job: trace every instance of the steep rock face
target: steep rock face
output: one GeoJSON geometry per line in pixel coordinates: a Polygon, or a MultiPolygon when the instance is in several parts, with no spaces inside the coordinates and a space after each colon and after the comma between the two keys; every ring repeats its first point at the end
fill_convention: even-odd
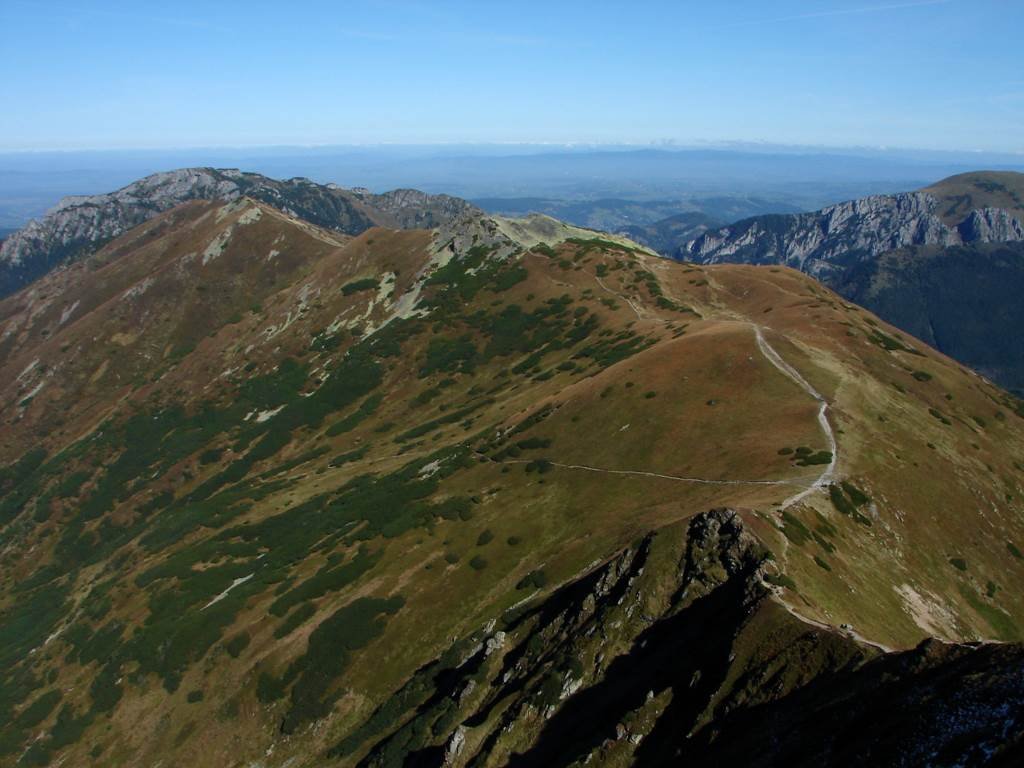
{"type": "Polygon", "coordinates": [[[1024,725],[1024,650],[1019,646],[967,646],[927,641],[909,652],[883,654],[838,630],[819,629],[792,616],[777,603],[761,577],[773,567],[767,553],[734,510],[716,509],[648,536],[542,601],[507,613],[498,632],[493,624],[459,641],[426,667],[327,755],[370,768],[389,766],[676,765],[746,764],[755,753],[761,765],[957,764],[996,765],[1019,754],[1024,725]]]}
{"type": "Polygon", "coordinates": [[[808,273],[828,283],[854,264],[901,247],[920,245],[952,246],[966,243],[1024,240],[1024,226],[1006,210],[989,208],[971,211],[957,226],[946,225],[940,216],[938,198],[922,191],[902,194],[870,197],[838,204],[814,213],[755,217],[703,235],[684,245],[678,256],[702,263],[723,263],[784,264],[808,273]]]}
{"type": "Polygon", "coordinates": [[[1024,754],[1024,650],[1019,644],[975,646],[928,640],[908,651],[884,655],[857,667],[826,674],[795,691],[760,708],[743,708],[726,713],[714,726],[697,733],[687,746],[688,766],[744,765],[754,753],[760,766],[852,766],[873,765],[902,766],[1018,766],[1024,754]]]}
{"type": "Polygon", "coordinates": [[[1024,228],[1019,220],[1005,210],[993,208],[986,208],[972,211],[968,216],[957,228],[963,243],[1017,242],[1024,239],[1024,228]]]}
{"type": "Polygon", "coordinates": [[[541,601],[527,603],[504,614],[499,632],[492,626],[459,641],[423,669],[351,735],[328,752],[330,757],[351,759],[363,752],[359,765],[567,765],[601,750],[603,742],[622,739],[633,748],[652,728],[679,735],[694,725],[726,673],[733,638],[746,617],[770,595],[758,578],[765,551],[745,529],[736,511],[721,509],[697,516],[692,523],[649,535],[541,601]]]}
{"type": "Polygon", "coordinates": [[[470,214],[481,214],[480,210],[460,198],[444,195],[434,195],[413,189],[399,189],[375,195],[364,190],[352,190],[351,194],[362,203],[390,219],[390,225],[402,229],[434,228],[454,221],[460,217],[470,214]]]}
{"type": "Polygon", "coordinates": [[[33,221],[0,244],[0,296],[10,294],[60,264],[90,251],[157,215],[187,201],[220,199],[230,201],[246,195],[318,226],[353,236],[377,225],[403,229],[436,227],[478,209],[455,197],[430,195],[414,190],[398,190],[378,195],[365,190],[347,190],[336,185],[322,185],[300,178],[280,181],[231,169],[189,168],[151,175],[110,194],[66,197],[40,221],[33,221]]]}

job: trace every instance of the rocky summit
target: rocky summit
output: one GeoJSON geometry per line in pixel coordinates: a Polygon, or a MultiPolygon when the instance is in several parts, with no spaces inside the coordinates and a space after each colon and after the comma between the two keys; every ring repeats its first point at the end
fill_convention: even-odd
{"type": "MultiPolygon", "coordinates": [[[[457,201],[404,192],[382,195],[203,169],[151,177],[111,196],[67,202],[34,229],[83,248],[0,304],[0,765],[378,766],[1013,765],[1024,759],[1024,402],[798,270],[783,265],[707,264],[667,260],[630,241],[536,217],[493,218],[457,201]],[[164,201],[155,210],[136,202],[156,187],[164,201]]],[[[30,242],[24,232],[4,255],[30,242]]]]}
{"type": "Polygon", "coordinates": [[[56,267],[88,253],[143,222],[186,201],[219,199],[231,201],[244,195],[337,233],[358,234],[375,225],[403,228],[430,228],[474,210],[470,203],[444,195],[427,195],[416,190],[398,190],[378,195],[362,189],[345,189],[333,184],[321,185],[302,178],[280,181],[232,169],[188,168],[151,175],[110,194],[64,198],[40,221],[33,221],[0,244],[0,296],[8,295],[56,267]]]}

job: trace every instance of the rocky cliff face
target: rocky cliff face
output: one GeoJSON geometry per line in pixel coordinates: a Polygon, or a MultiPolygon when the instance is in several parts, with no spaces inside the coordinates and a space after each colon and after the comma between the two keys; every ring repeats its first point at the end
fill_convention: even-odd
{"type": "Polygon", "coordinates": [[[362,190],[352,190],[351,194],[362,203],[373,210],[376,218],[385,218],[389,220],[380,223],[403,229],[432,228],[450,223],[467,214],[481,214],[480,210],[462,199],[446,195],[432,195],[413,189],[398,189],[380,194],[375,194],[362,190]]]}
{"type": "Polygon", "coordinates": [[[321,185],[302,178],[280,181],[231,169],[189,168],[151,175],[110,194],[66,197],[40,221],[35,220],[0,244],[0,297],[9,294],[41,276],[59,264],[83,255],[155,216],[189,200],[233,200],[246,195],[316,225],[353,236],[377,225],[403,229],[436,227],[477,209],[460,199],[442,195],[430,195],[414,190],[398,190],[378,195],[365,190],[348,190],[336,185],[321,185]]]}
{"type": "Polygon", "coordinates": [[[928,193],[913,192],[902,194],[870,197],[838,204],[814,213],[755,217],[705,234],[682,246],[677,256],[701,263],[723,263],[784,264],[798,269],[829,283],[854,264],[898,248],[920,245],[952,246],[978,242],[1024,241],[1024,226],[1006,210],[990,208],[973,210],[956,225],[948,225],[941,219],[938,198],[928,193]]]}
{"type": "Polygon", "coordinates": [[[327,755],[370,768],[392,766],[675,765],[742,765],[757,755],[758,765],[929,765],[940,754],[943,764],[990,764],[1013,759],[1024,731],[1024,653],[1019,645],[975,647],[929,641],[905,653],[882,653],[840,630],[815,627],[790,615],[774,600],[764,577],[773,570],[771,559],[735,510],[717,509],[648,536],[542,601],[509,612],[502,620],[454,643],[442,656],[427,666],[327,755]]]}

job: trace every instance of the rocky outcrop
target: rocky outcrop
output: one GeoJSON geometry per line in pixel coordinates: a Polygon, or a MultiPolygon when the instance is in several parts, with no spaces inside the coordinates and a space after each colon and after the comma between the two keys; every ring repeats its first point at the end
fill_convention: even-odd
{"type": "Polygon", "coordinates": [[[321,227],[354,236],[376,225],[394,228],[432,228],[478,210],[463,200],[443,195],[430,195],[414,190],[398,190],[382,194],[318,184],[302,177],[283,181],[232,169],[188,168],[149,176],[110,194],[66,197],[40,220],[31,222],[0,244],[0,297],[14,292],[60,264],[84,255],[141,223],[188,200],[220,199],[230,201],[246,195],[321,227]]]}
{"type": "Polygon", "coordinates": [[[808,273],[828,283],[859,262],[902,247],[921,245],[953,246],[967,243],[1024,240],[1024,226],[1006,210],[989,208],[971,211],[958,225],[950,226],[942,221],[937,197],[923,191],[901,194],[869,197],[835,205],[813,213],[754,217],[717,230],[710,231],[682,246],[676,256],[701,263],[721,263],[784,264],[808,273]]]}
{"type": "Polygon", "coordinates": [[[1024,732],[1023,651],[1019,646],[977,647],[929,642],[910,652],[883,654],[844,633],[805,624],[778,605],[760,576],[770,565],[769,553],[748,533],[738,512],[720,508],[648,536],[589,573],[503,616],[502,643],[493,643],[495,624],[458,642],[427,666],[328,754],[363,766],[704,765],[748,764],[755,754],[759,765],[924,765],[929,755],[949,756],[951,764],[989,765],[1013,756],[1024,732]]]}
{"type": "Polygon", "coordinates": [[[378,214],[388,218],[389,222],[380,222],[396,228],[409,229],[430,229],[452,222],[468,214],[481,214],[480,210],[460,198],[442,194],[434,195],[413,189],[398,189],[380,194],[369,193],[365,190],[351,190],[351,194],[378,214]]]}
{"type": "Polygon", "coordinates": [[[1024,227],[1019,220],[1005,210],[993,208],[985,208],[972,211],[958,227],[958,231],[964,243],[984,243],[1017,242],[1024,240],[1024,227]]]}

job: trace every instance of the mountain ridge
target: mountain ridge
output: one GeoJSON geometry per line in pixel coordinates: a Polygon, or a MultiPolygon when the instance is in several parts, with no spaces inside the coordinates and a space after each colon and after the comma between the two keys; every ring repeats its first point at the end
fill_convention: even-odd
{"type": "Polygon", "coordinates": [[[360,189],[347,190],[335,184],[321,185],[300,177],[282,181],[234,169],[188,168],[153,174],[109,194],[65,197],[39,221],[33,221],[0,243],[0,296],[6,295],[40,277],[55,266],[80,256],[161,212],[191,199],[219,199],[230,201],[246,195],[325,228],[353,236],[375,225],[399,228],[429,228],[479,209],[464,201],[445,195],[430,195],[415,190],[401,189],[379,194],[360,189]]]}
{"type": "Polygon", "coordinates": [[[892,195],[879,195],[839,204],[808,214],[785,214],[756,217],[701,235],[681,248],[680,257],[701,263],[731,262],[768,264],[783,263],[827,281],[836,274],[858,262],[901,247],[924,245],[946,246],[993,242],[1012,242],[1024,240],[1024,225],[1009,211],[999,208],[972,209],[953,226],[947,225],[938,212],[943,201],[926,191],[892,195]]]}
{"type": "Polygon", "coordinates": [[[908,332],[921,337],[1015,392],[1024,392],[1024,347],[1003,341],[1015,335],[1015,320],[1009,317],[1014,303],[996,299],[1024,280],[1024,262],[1008,257],[1024,240],[1024,174],[1008,172],[979,172],[951,177],[917,192],[864,198],[832,206],[813,213],[756,217],[705,233],[674,250],[664,251],[678,258],[703,263],[786,264],[814,276],[849,299],[862,304],[908,332]],[[940,272],[956,273],[956,283],[944,291],[936,280],[940,272]],[[941,302],[922,297],[944,294],[941,302]],[[929,329],[943,327],[940,335],[929,329]]]}
{"type": "MultiPolygon", "coordinates": [[[[964,737],[985,745],[994,731],[1013,737],[999,755],[1013,755],[1024,721],[998,708],[1018,672],[1024,598],[1012,586],[1024,569],[1024,407],[1008,394],[791,268],[671,263],[627,242],[541,218],[514,220],[468,214],[433,229],[372,228],[354,237],[323,229],[255,199],[192,200],[160,214],[0,302],[0,535],[0,655],[0,762],[136,764],[171,758],[189,764],[502,765],[511,761],[621,765],[715,757],[770,715],[820,735],[815,748],[830,749],[829,734],[787,706],[795,695],[844,712],[844,734],[875,756],[895,754],[857,724],[880,705],[870,694],[877,674],[899,676],[886,692],[902,703],[972,680],[968,698],[928,712],[978,715],[964,737]]],[[[950,732],[919,731],[893,707],[892,730],[910,748],[950,747],[950,732]]]]}

